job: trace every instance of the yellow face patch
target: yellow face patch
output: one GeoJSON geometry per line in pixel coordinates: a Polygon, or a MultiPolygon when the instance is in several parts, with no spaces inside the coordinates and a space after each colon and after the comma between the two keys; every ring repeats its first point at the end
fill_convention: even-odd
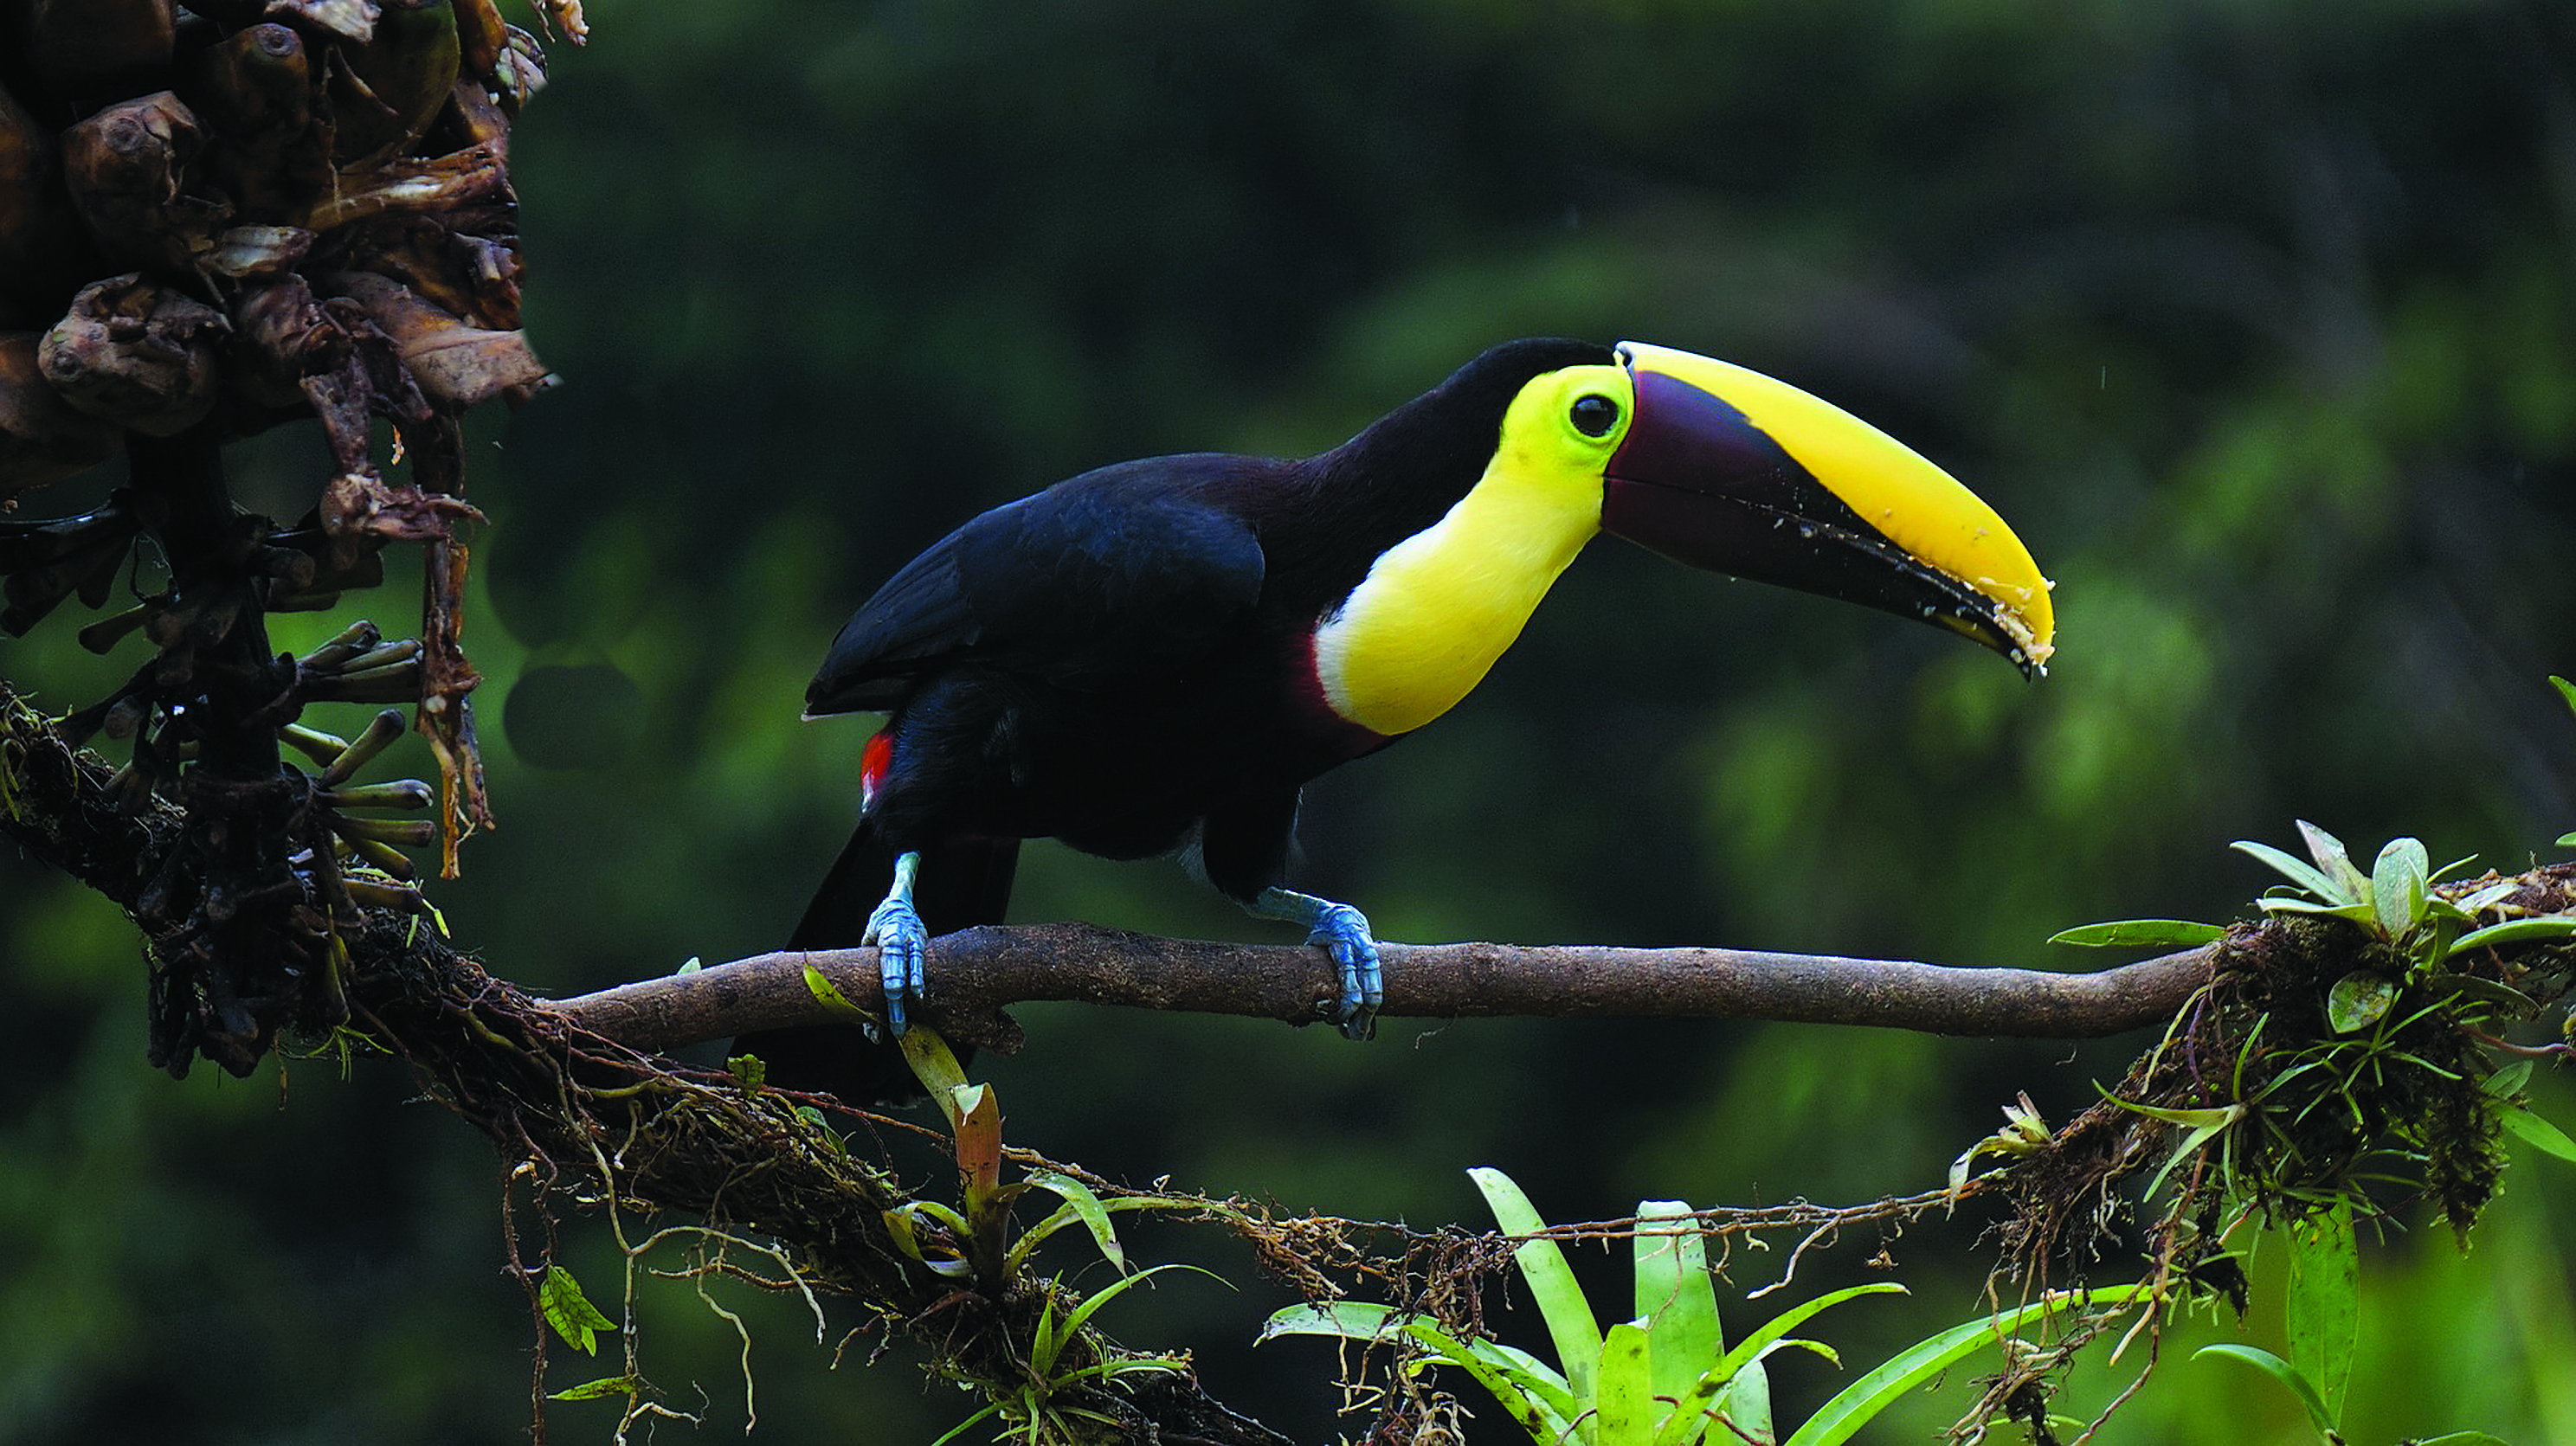
{"type": "Polygon", "coordinates": [[[1599,528],[1604,466],[1626,433],[1634,408],[1633,385],[1625,366],[1578,366],[1540,375],[1524,387],[1506,411],[1494,457],[1479,480],[1438,522],[1381,554],[1364,580],[1318,628],[1314,644],[1318,676],[1329,704],[1341,716],[1383,735],[1410,732],[1446,712],[1470,692],[1518,635],[1550,586],[1599,528]]]}

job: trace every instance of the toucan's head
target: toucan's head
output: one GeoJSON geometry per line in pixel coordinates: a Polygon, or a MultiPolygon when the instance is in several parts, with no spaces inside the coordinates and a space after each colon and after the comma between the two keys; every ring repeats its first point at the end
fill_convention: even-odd
{"type": "Polygon", "coordinates": [[[2053,652],[2050,585],[2012,531],[1989,506],[1938,467],[1864,421],[1796,388],[1744,368],[1678,350],[1623,342],[1607,364],[1577,364],[1541,373],[1526,383],[1505,413],[1503,451],[1556,455],[1535,469],[1598,480],[1600,528],[1690,565],[1857,602],[1947,627],[2003,654],[2035,677],[2053,652]]]}

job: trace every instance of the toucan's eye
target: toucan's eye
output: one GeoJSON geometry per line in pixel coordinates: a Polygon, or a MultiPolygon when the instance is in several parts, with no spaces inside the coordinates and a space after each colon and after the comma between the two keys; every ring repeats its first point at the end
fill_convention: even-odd
{"type": "Polygon", "coordinates": [[[1575,429],[1587,437],[1599,438],[1607,435],[1618,422],[1620,410],[1616,401],[1596,393],[1581,396],[1572,403],[1568,417],[1575,429]]]}

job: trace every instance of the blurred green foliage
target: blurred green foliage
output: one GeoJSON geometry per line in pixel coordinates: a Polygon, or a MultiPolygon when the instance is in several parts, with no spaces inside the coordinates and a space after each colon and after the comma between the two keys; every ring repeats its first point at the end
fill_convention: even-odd
{"type": "MultiPolygon", "coordinates": [[[[600,4],[515,136],[534,343],[567,385],[475,435],[473,496],[490,514],[470,629],[501,822],[438,898],[462,941],[532,988],[567,992],[774,944],[851,816],[860,725],[799,726],[801,684],[841,620],[900,560],[970,513],[1096,463],[1166,450],[1324,448],[1495,339],[1551,332],[1684,345],[1781,374],[1905,436],[1999,506],[2058,581],[2062,653],[2042,686],[1928,628],[1690,573],[1604,543],[1459,715],[1309,793],[1306,881],[1366,907],[1389,938],[1692,942],[2064,967],[2038,941],[2090,918],[2228,916],[2264,882],[2225,840],[2286,837],[2293,816],[2512,868],[2576,822],[2576,735],[2543,676],[2576,672],[2576,17],[2545,0],[2018,7],[1967,0],[1549,6],[1490,0],[600,4]]],[[[0,1116],[0,1441],[508,1441],[524,1427],[529,1319],[501,1261],[491,1155],[376,1062],[170,1084],[142,1062],[138,948],[113,908],[12,858],[0,860],[14,1061],[0,1116]]],[[[1639,1198],[1844,1200],[1926,1187],[2020,1088],[2063,1119],[2134,1044],[2034,1045],[1676,1023],[1400,1023],[1365,1049],[1314,1029],[1032,1007],[1027,1055],[989,1064],[1014,1138],[1101,1170],[1361,1217],[1475,1220],[1463,1166],[1505,1168],[1552,1220],[1613,1217],[1639,1198]]],[[[2474,1426],[2517,1440],[2576,1439],[2571,1192],[2530,1160],[2465,1258],[2440,1233],[2365,1243],[2362,1354],[2345,1419],[2356,1441],[2474,1426]]],[[[1280,1294],[1225,1242],[1139,1229],[1137,1258],[1201,1260],[1243,1293],[1184,1278],[1119,1302],[1122,1339],[1190,1347],[1216,1395],[1308,1440],[1331,1434],[1328,1351],[1249,1343],[1280,1294]]],[[[793,1308],[749,1301],[764,1439],[929,1440],[968,1407],[893,1360],[832,1373],[793,1308]]],[[[1019,913],[1198,935],[1270,936],[1168,870],[1038,848],[1024,867],[1019,913]]],[[[2300,1426],[2282,1393],[2175,1354],[2109,1440],[2245,1440],[2300,1426]]],[[[1873,1360],[1981,1307],[1969,1221],[1896,1243],[1914,1305],[1834,1313],[1845,1359],[1873,1360]]],[[[731,1332],[678,1287],[645,1300],[646,1370],[721,1434],[741,1420],[731,1332]]],[[[79,657],[65,625],[0,650],[7,675],[70,707],[131,663],[79,657]]],[[[290,431],[243,450],[245,485],[306,496],[325,468],[318,437],[290,431]]],[[[2141,1363],[2087,1364],[2064,1409],[2097,1411],[2141,1363]]],[[[1839,1384],[1814,1363],[1782,1365],[1784,1415],[1839,1384]]],[[[607,1406],[557,1406],[557,1440],[606,1434],[607,1406]]],[[[1904,1415],[1928,1432],[1966,1408],[1956,1387],[1904,1415]]],[[[392,630],[414,616],[400,580],[365,603],[392,630]]],[[[1797,1289],[1856,1279],[1860,1241],[1797,1289]]],[[[2252,1332],[2278,1344],[2277,1290],[2263,1289],[2252,1332]]],[[[1738,1285],[1772,1279],[1777,1255],[1736,1262],[1738,1285]]],[[[570,1264],[612,1279],[598,1241],[570,1264]]]]}

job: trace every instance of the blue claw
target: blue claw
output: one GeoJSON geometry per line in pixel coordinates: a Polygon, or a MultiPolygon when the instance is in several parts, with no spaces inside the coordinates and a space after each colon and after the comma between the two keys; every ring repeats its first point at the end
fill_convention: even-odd
{"type": "Polygon", "coordinates": [[[1373,1037],[1375,1017],[1384,1000],[1383,971],[1379,951],[1367,919],[1357,908],[1273,886],[1263,891],[1248,908],[1256,915],[1305,925],[1310,931],[1307,943],[1326,947],[1338,968],[1340,993],[1330,1017],[1346,1037],[1359,1041],[1373,1037]]]}
{"type": "Polygon", "coordinates": [[[905,1000],[926,998],[925,958],[929,934],[910,900],[919,862],[918,853],[905,853],[897,859],[894,884],[886,897],[871,914],[862,944],[877,946],[880,952],[880,971],[890,1036],[900,1036],[906,1031],[905,1000]]]}

